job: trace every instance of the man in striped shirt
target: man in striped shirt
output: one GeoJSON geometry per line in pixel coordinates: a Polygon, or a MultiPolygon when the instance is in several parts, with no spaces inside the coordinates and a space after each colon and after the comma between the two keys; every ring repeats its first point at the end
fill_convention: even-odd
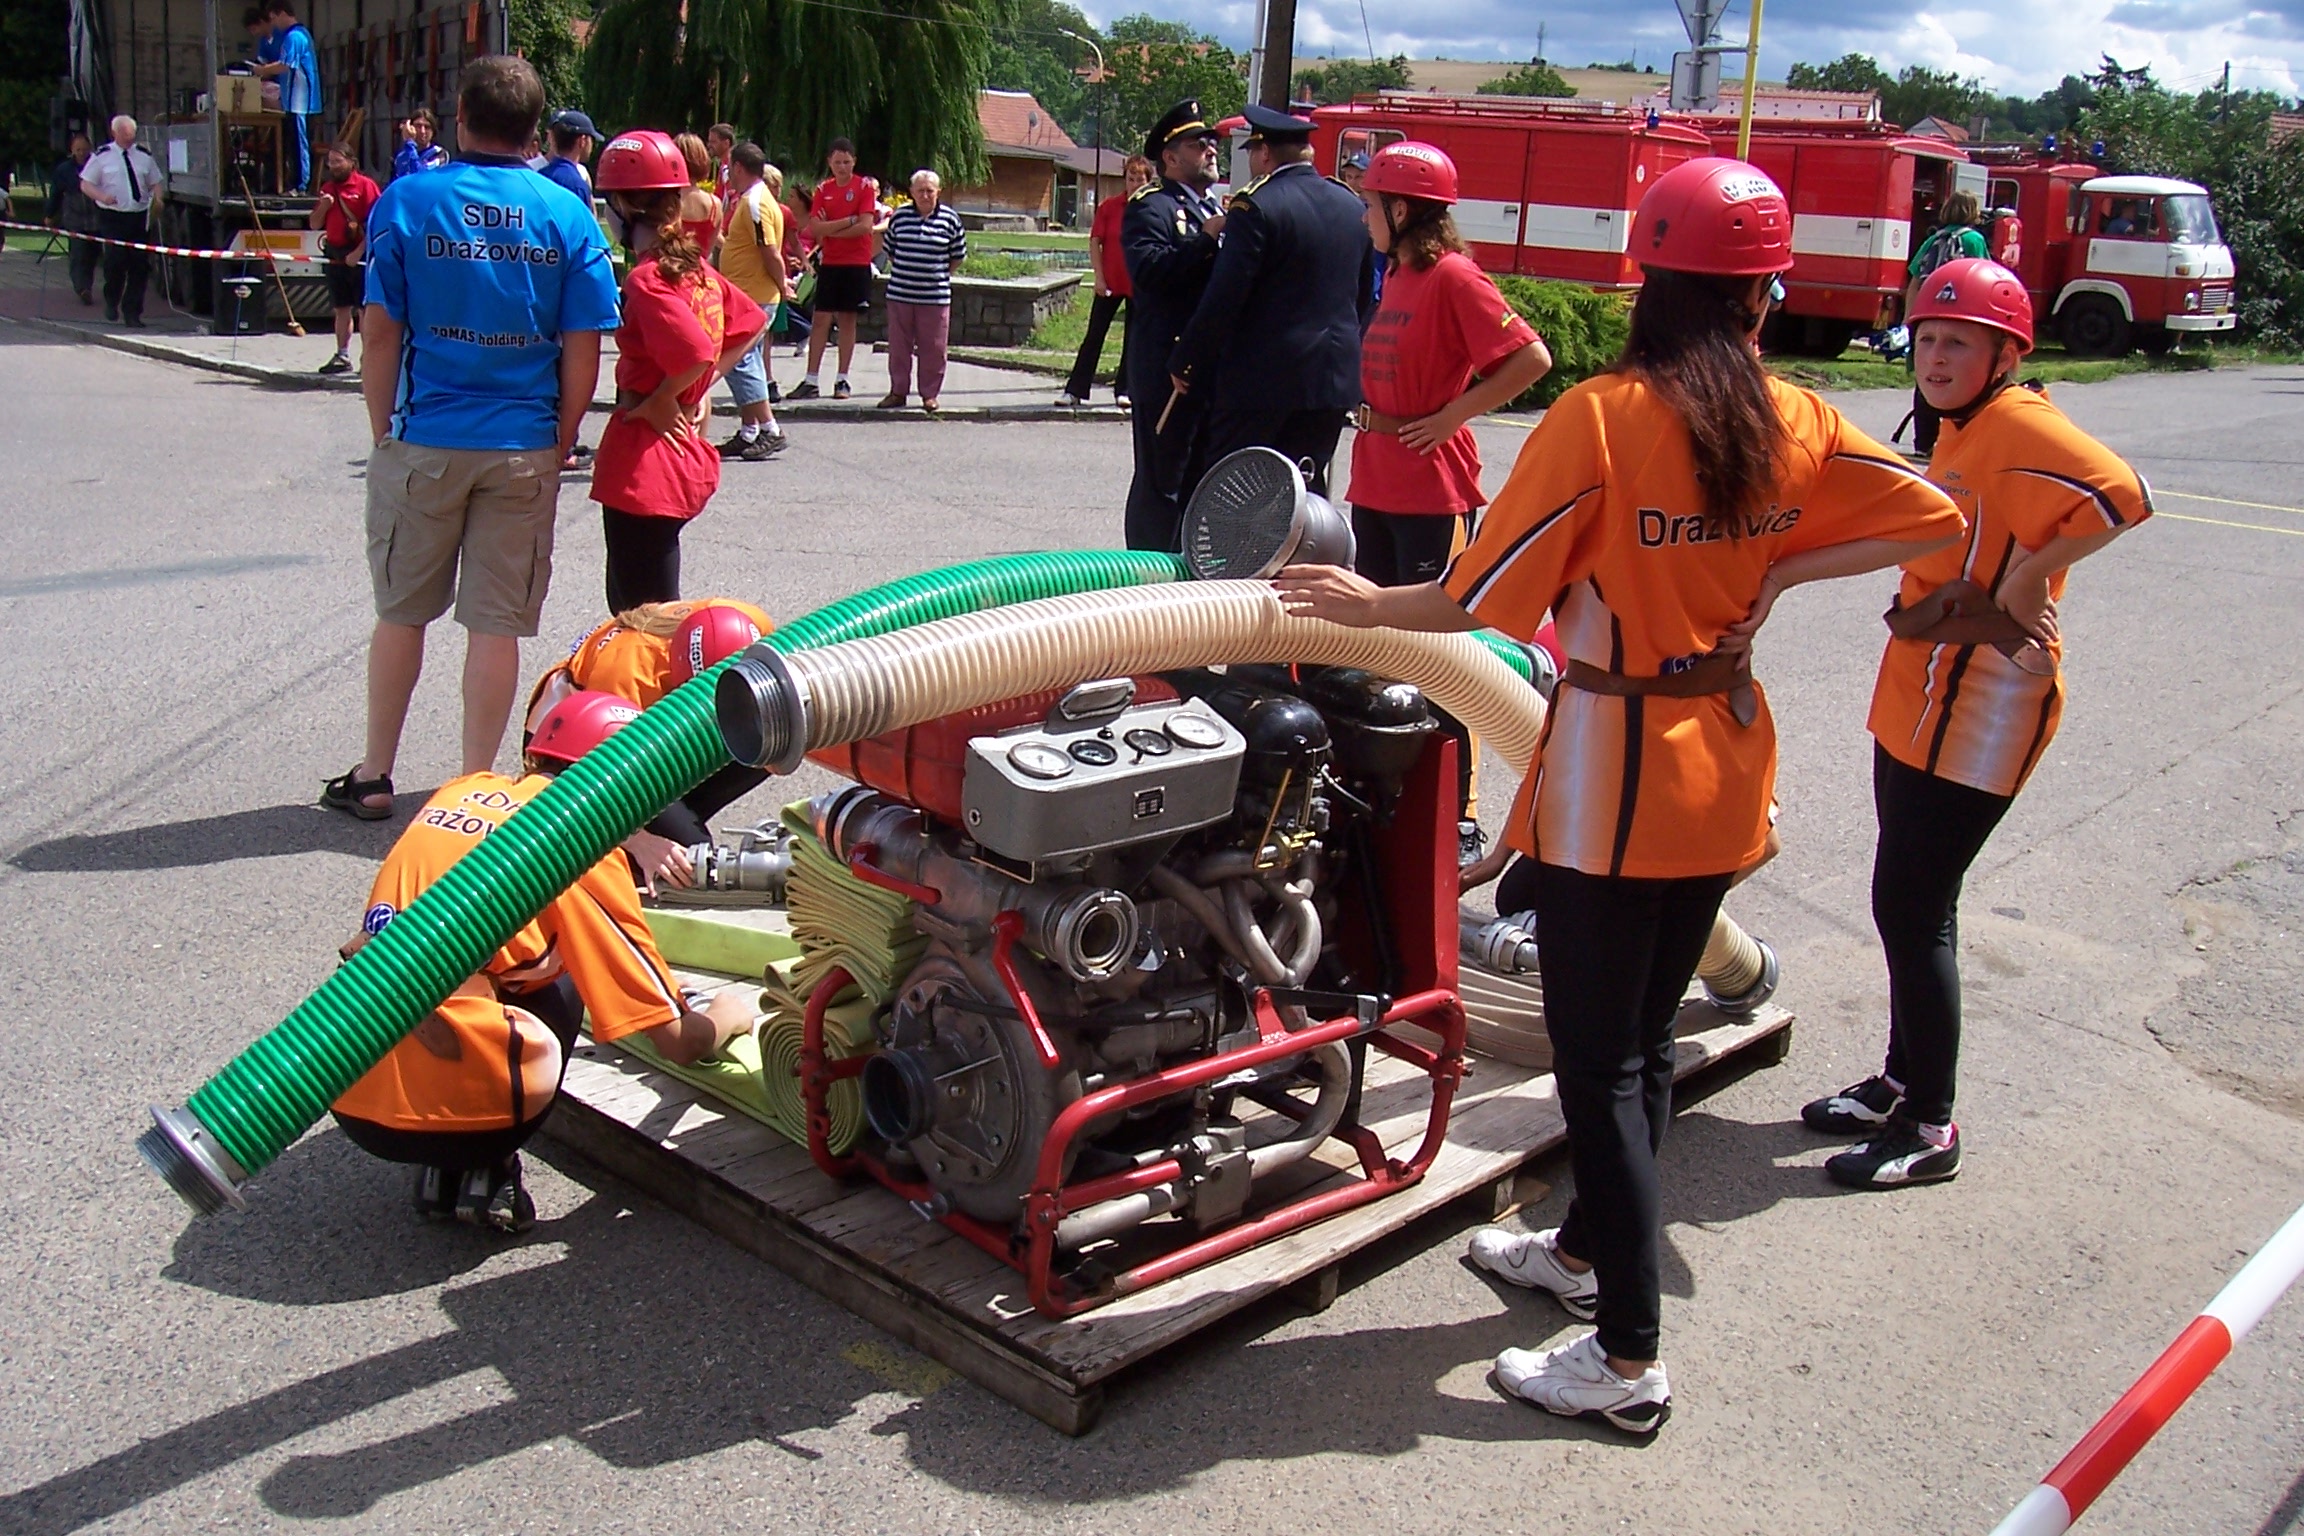
{"type": "Polygon", "coordinates": [[[947,366],[952,276],[966,256],[966,234],[957,213],[940,202],[940,177],[929,169],[915,171],[910,182],[911,203],[892,214],[882,239],[891,264],[887,289],[890,392],[879,403],[880,408],[899,408],[908,402],[914,360],[916,356],[923,408],[932,413],[940,409],[940,393],[947,366]]]}

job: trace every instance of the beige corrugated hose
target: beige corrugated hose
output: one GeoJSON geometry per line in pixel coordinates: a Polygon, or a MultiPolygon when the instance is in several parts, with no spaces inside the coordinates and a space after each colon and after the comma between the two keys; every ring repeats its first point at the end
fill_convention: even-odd
{"type": "Polygon", "coordinates": [[[750,652],[722,682],[720,718],[738,757],[788,770],[804,751],[855,741],[973,707],[1094,678],[1224,664],[1299,663],[1356,667],[1414,685],[1492,746],[1517,771],[1526,772],[1542,731],[1546,705],[1534,689],[1473,636],[1348,627],[1286,613],[1273,587],[1262,581],[1209,581],[1080,594],[1006,606],[779,657],[750,652]],[[767,677],[779,669],[789,684],[767,677]]]}

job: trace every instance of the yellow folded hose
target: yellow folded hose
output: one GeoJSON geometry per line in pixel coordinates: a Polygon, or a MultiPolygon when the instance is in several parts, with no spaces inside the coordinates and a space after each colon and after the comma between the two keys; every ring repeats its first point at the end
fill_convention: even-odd
{"type": "Polygon", "coordinates": [[[1496,749],[1513,768],[1525,773],[1541,735],[1546,705],[1522,677],[1474,635],[1353,628],[1287,614],[1270,584],[1255,581],[1215,581],[1051,598],[786,655],[755,645],[720,676],[715,710],[730,751],[742,762],[790,773],[809,750],[846,743],[984,704],[1098,677],[1221,664],[1296,663],[1350,666],[1414,685],[1496,749]]]}

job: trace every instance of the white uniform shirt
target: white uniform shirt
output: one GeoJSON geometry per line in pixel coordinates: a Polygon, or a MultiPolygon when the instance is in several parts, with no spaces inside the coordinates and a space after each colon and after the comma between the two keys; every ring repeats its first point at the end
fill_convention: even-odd
{"type": "Polygon", "coordinates": [[[95,200],[99,209],[120,212],[145,212],[163,188],[163,176],[159,166],[140,144],[134,145],[123,155],[116,144],[110,142],[93,155],[81,173],[82,188],[99,190],[105,196],[95,200]],[[136,185],[132,191],[130,184],[131,165],[136,185]]]}

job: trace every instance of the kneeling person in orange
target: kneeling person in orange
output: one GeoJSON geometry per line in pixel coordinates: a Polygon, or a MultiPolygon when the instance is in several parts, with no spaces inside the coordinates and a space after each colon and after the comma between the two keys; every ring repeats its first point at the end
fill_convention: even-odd
{"type": "Polygon", "coordinates": [[[1276,578],[1290,609],[1349,624],[1440,631],[1491,626],[1526,641],[1551,610],[1567,660],[1511,844],[1538,860],[1533,898],[1544,1009],[1575,1179],[1575,1198],[1560,1229],[1525,1235],[1490,1228],[1474,1238],[1473,1259],[1515,1283],[1546,1289],[1597,1330],[1553,1351],[1504,1350],[1494,1364],[1500,1387],[1555,1414],[1600,1417],[1629,1432],[1652,1433],[1669,1416],[1670,1391],[1660,1356],[1661,1204],[1657,1156],[1671,1116],[1675,1017],[1732,878],[1765,854],[1776,762],[1773,720],[1748,665],[1751,641],[1779,591],[1796,584],[1883,568],[1954,540],[1962,524],[1949,499],[1815,395],[1769,377],[1757,357],[1757,336],[1791,257],[1791,213],[1776,185],[1749,164],[1705,157],[1657,177],[1636,213],[1630,247],[1647,272],[1617,366],[1567,392],[1526,440],[1509,479],[1443,581],[1386,589],[1339,569],[1311,568],[1276,578]]]}
{"type": "MultiPolygon", "coordinates": [[[[694,601],[643,604],[620,613],[578,640],[566,659],[548,670],[532,688],[527,717],[530,732],[554,704],[579,688],[604,691],[646,707],[774,630],[773,620],[763,610],[740,599],[717,597],[694,601]]],[[[685,887],[693,883],[687,848],[712,840],[709,818],[767,780],[765,772],[734,762],[714,773],[666,808],[624,844],[653,887],[685,887]]]]}
{"type": "Polygon", "coordinates": [[[2069,568],[2151,515],[2148,488],[2135,470],[2073,424],[2038,389],[2015,386],[2017,368],[2034,340],[2030,299],[2016,275],[1988,260],[1964,257],[1926,276],[1912,310],[1917,385],[1945,423],[1927,472],[1969,515],[1969,537],[1952,547],[1906,562],[1870,713],[1878,836],[1871,901],[1891,980],[1889,1046],[1881,1074],[1803,1107],[1810,1128],[1866,1141],[1826,1161],[1830,1177],[1853,1187],[1887,1187],[1952,1178],[1961,1166],[1961,1143],[1952,1117],[1960,1027],[1956,907],[1966,871],[2040,760],[2061,719],[2063,645],[2055,614],[2069,568]]]}
{"type": "MultiPolygon", "coordinates": [[[[521,1185],[518,1149],[538,1129],[554,1098],[587,1009],[595,1039],[605,1042],[642,1032],[671,1060],[701,1061],[754,1021],[744,988],[728,988],[700,1009],[679,987],[655,947],[620,851],[600,861],[509,941],[331,1107],[351,1141],[382,1159],[417,1165],[414,1201],[421,1214],[518,1232],[533,1222],[533,1204],[521,1185]]],[[[479,841],[545,788],[556,773],[638,714],[625,699],[581,691],[555,705],[536,730],[521,779],[483,771],[452,780],[435,793],[386,858],[373,884],[361,932],[343,948],[348,958],[479,841]]]]}

